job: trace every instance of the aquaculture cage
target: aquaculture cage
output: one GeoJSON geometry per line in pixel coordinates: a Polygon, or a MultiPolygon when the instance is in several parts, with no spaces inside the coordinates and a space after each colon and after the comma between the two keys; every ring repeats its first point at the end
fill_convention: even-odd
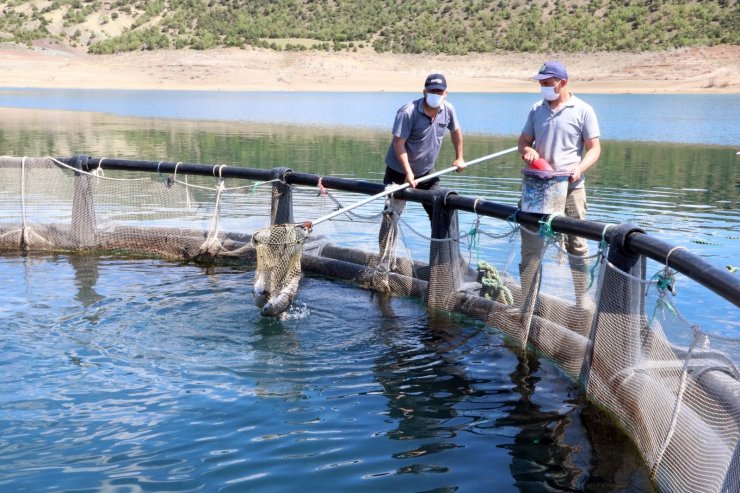
{"type": "Polygon", "coordinates": [[[516,349],[531,350],[555,362],[567,375],[581,384],[586,397],[614,419],[637,446],[659,491],[740,492],[740,381],[737,339],[697,325],[683,316],[675,286],[679,274],[724,297],[730,313],[740,307],[740,279],[675,245],[668,245],[630,224],[613,225],[572,219],[556,213],[535,213],[442,189],[437,192],[405,189],[341,214],[317,227],[312,225],[314,218],[339,210],[363,197],[383,193],[383,185],[357,180],[301,173],[285,168],[265,170],[234,166],[76,157],[59,158],[0,157],[0,250],[28,252],[89,252],[97,254],[124,254],[214,262],[244,260],[257,262],[254,303],[265,304],[284,292],[277,315],[294,301],[302,272],[354,282],[378,292],[418,297],[432,309],[459,312],[480,320],[504,334],[516,349]],[[432,205],[431,234],[416,231],[403,220],[410,201],[432,205]],[[585,236],[595,246],[587,257],[570,256],[562,246],[562,235],[585,236]],[[259,251],[266,243],[269,247],[268,262],[259,251]],[[460,211],[472,221],[461,226],[460,211]],[[661,267],[651,272],[647,259],[661,267]],[[274,233],[257,239],[256,231],[274,233]]]}

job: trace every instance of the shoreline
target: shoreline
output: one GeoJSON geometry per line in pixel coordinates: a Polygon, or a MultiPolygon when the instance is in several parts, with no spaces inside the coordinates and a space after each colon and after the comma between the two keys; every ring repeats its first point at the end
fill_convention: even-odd
{"type": "Polygon", "coordinates": [[[372,52],[282,52],[253,48],[227,48],[204,51],[184,50],[168,50],[123,53],[112,55],[90,55],[81,50],[46,41],[30,48],[0,42],[0,88],[98,89],[147,90],[282,92],[421,92],[426,74],[440,71],[447,76],[450,93],[535,93],[537,85],[529,79],[546,59],[559,59],[567,65],[570,77],[569,84],[573,92],[597,94],[740,94],[740,46],[729,45],[640,53],[605,52],[585,54],[553,54],[521,53],[475,54],[461,56],[380,54],[372,52]]]}

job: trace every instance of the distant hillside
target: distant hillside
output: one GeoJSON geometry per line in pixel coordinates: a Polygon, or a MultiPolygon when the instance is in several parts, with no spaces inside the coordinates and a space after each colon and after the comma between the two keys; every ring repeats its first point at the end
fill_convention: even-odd
{"type": "Polygon", "coordinates": [[[211,48],[256,46],[282,50],[375,51],[379,52],[460,54],[503,51],[537,52],[645,51],[683,47],[740,44],[740,5],[739,1],[635,0],[612,1],[592,0],[556,1],[546,0],[412,0],[237,0],[231,1],[199,0],[109,1],[87,0],[38,0],[29,2],[11,1],[0,2],[0,40],[28,44],[41,39],[53,39],[74,46],[86,47],[90,53],[98,54],[167,48],[207,49],[211,48]]]}

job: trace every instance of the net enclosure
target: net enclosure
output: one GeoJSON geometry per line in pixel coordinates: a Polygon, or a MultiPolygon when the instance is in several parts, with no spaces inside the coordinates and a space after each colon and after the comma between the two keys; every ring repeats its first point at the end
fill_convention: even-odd
{"type": "Polygon", "coordinates": [[[640,452],[660,492],[740,492],[740,385],[738,343],[732,330],[723,331],[682,315],[693,303],[680,295],[687,285],[720,294],[731,322],[739,320],[740,288],[738,277],[701,259],[681,246],[669,245],[630,224],[610,225],[570,219],[557,211],[540,214],[446,190],[402,190],[345,211],[318,225],[310,221],[342,210],[366,197],[385,193],[383,185],[358,180],[305,174],[282,168],[269,170],[155,161],[132,161],[78,156],[61,158],[0,157],[0,250],[31,255],[65,252],[76,255],[131,255],[204,262],[257,262],[263,245],[271,252],[254,277],[254,303],[275,311],[303,301],[295,289],[302,273],[356,283],[378,293],[418,297],[432,309],[458,312],[483,321],[490,330],[503,333],[514,351],[532,351],[555,362],[563,373],[581,384],[585,396],[618,423],[640,452]],[[418,201],[432,207],[431,234],[406,220],[418,201]],[[563,246],[566,235],[578,235],[590,241],[588,255],[572,256],[563,246]]]}

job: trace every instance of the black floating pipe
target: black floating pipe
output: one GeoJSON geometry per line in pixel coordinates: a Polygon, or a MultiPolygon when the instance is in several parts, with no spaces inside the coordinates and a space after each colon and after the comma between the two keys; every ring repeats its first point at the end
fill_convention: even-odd
{"type": "Polygon", "coordinates": [[[317,187],[320,179],[323,187],[327,188],[370,195],[374,195],[379,193],[386,189],[384,185],[377,183],[354,179],[339,178],[330,176],[322,176],[311,174],[291,172],[285,176],[286,183],[298,185],[310,186],[317,187]]]}
{"type": "MultiPolygon", "coordinates": [[[[698,282],[736,305],[740,307],[740,277],[733,275],[724,269],[715,266],[682,248],[678,248],[640,232],[634,232],[627,237],[625,244],[626,248],[668,266],[698,282]]],[[[85,157],[88,165],[80,167],[85,171],[91,171],[97,168],[136,171],[174,173],[176,168],[178,173],[229,178],[237,178],[261,181],[269,181],[275,177],[273,169],[258,169],[227,165],[215,165],[85,157]]],[[[548,215],[524,212],[515,207],[469,197],[451,194],[447,200],[447,205],[457,209],[506,220],[513,220],[521,224],[535,226],[548,215]]],[[[354,179],[348,179],[287,171],[283,176],[286,183],[307,186],[318,186],[320,179],[323,187],[351,192],[375,195],[386,188],[381,184],[354,179]]],[[[580,220],[557,215],[551,222],[552,229],[558,233],[573,234],[596,241],[604,238],[610,242],[613,228],[606,229],[607,224],[580,220]]],[[[396,198],[422,203],[433,204],[434,193],[409,188],[393,193],[396,198]]],[[[71,166],[80,162],[79,156],[58,158],[56,159],[71,166]]]]}
{"type": "MultiPolygon", "coordinates": [[[[86,166],[81,167],[83,171],[92,171],[99,168],[106,170],[138,171],[168,173],[179,173],[193,175],[247,179],[261,181],[269,181],[274,178],[272,169],[257,169],[226,165],[212,165],[158,161],[130,160],[107,158],[88,157],[86,166]]],[[[71,166],[76,162],[77,157],[65,157],[56,159],[71,166]]]]}
{"type": "Polygon", "coordinates": [[[728,271],[712,264],[682,247],[677,247],[645,234],[633,234],[627,237],[626,246],[633,251],[666,265],[678,271],[740,307],[740,277],[732,274],[728,271]]]}

